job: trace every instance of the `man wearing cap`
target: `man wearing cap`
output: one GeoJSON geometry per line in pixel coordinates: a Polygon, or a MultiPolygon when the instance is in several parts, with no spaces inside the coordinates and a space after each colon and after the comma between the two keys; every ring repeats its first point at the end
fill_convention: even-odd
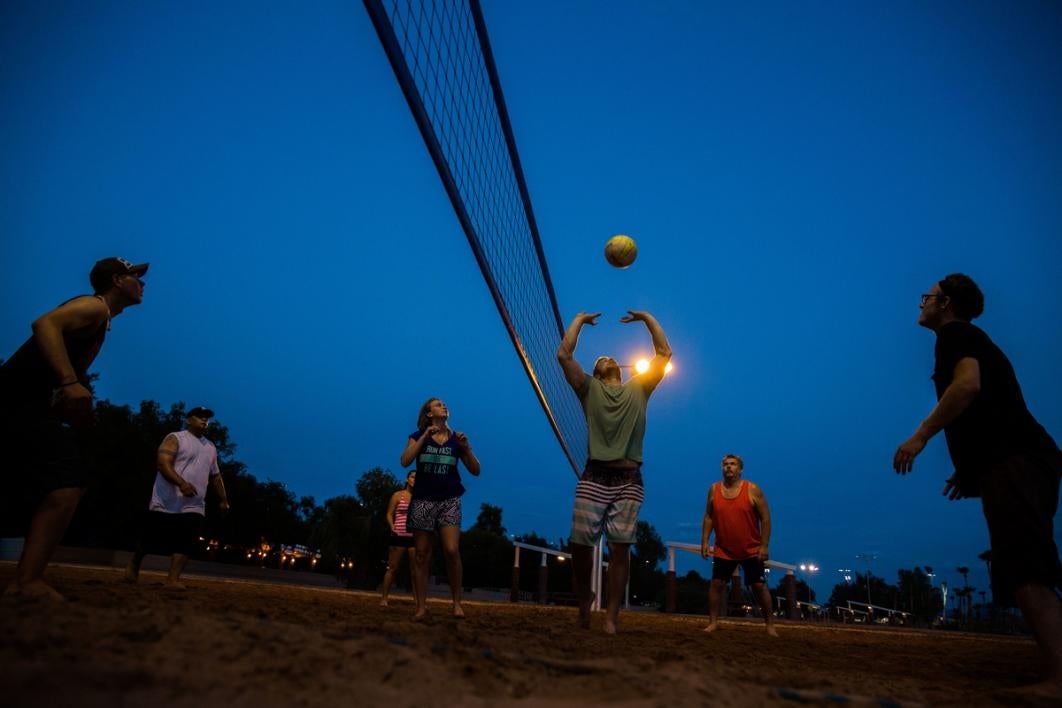
{"type": "Polygon", "coordinates": [[[590,610],[593,600],[591,581],[594,548],[604,532],[609,548],[609,576],[605,633],[614,634],[628,573],[630,545],[635,541],[637,518],[644,496],[641,471],[642,449],[648,399],[663,377],[672,352],[665,334],[655,317],[644,311],[630,311],[619,320],[623,323],[643,321],[651,335],[655,353],[648,370],[623,383],[619,363],[605,355],[596,360],[592,375],[586,374],[573,356],[583,324],[595,326],[600,313],[578,313],[571,322],[560,344],[557,355],[566,379],[575,391],[582,405],[588,428],[588,453],[585,468],[576,489],[571,538],[573,566],[573,589],[580,606],[579,625],[585,629],[590,627],[590,610]]]}
{"type": "Polygon", "coordinates": [[[141,563],[147,551],[171,555],[171,563],[166,583],[170,588],[183,589],[179,579],[189,556],[200,536],[205,516],[207,485],[212,484],[222,510],[230,509],[226,492],[218,465],[215,445],[204,436],[215,412],[205,407],[194,407],[187,414],[185,430],[167,435],[158,449],[156,477],[153,488],[143,537],[127,568],[126,579],[135,583],[138,579],[141,563]]]}
{"type": "Polygon", "coordinates": [[[88,385],[88,369],[100,351],[113,317],[142,301],[147,263],[135,264],[121,258],[107,258],[96,262],[89,275],[94,294],[74,297],[33,321],[31,337],[0,367],[0,427],[5,453],[12,458],[7,466],[11,473],[4,481],[6,488],[21,487],[30,498],[29,508],[33,509],[16,575],[4,593],[61,599],[61,595],[43,581],[43,574],[55,548],[59,544],[90,481],[91,472],[82,455],[83,440],[93,427],[93,394],[88,385]]]}

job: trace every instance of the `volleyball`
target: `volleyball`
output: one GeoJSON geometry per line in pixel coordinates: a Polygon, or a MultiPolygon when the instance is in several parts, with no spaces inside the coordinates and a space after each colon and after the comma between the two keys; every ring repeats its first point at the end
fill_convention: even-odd
{"type": "Polygon", "coordinates": [[[607,241],[605,248],[605,255],[606,259],[612,266],[623,269],[629,267],[635,260],[637,256],[637,247],[634,241],[631,237],[624,235],[615,235],[607,241]]]}

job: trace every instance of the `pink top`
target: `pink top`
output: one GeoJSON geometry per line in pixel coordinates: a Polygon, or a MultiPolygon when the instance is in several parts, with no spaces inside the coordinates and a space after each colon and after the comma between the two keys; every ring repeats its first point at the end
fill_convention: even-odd
{"type": "Polygon", "coordinates": [[[407,530],[407,517],[409,504],[408,500],[400,498],[395,509],[394,520],[394,535],[402,537],[410,537],[414,534],[407,530]]]}

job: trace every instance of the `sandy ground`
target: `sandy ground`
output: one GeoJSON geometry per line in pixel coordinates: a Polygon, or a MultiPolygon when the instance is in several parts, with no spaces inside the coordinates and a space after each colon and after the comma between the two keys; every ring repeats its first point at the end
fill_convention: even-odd
{"type": "MultiPolygon", "coordinates": [[[[1029,639],[939,632],[779,623],[780,639],[769,640],[759,623],[742,620],[725,621],[717,634],[703,634],[704,618],[635,611],[621,615],[621,634],[612,638],[600,632],[601,615],[595,616],[593,631],[575,630],[575,609],[492,603],[466,603],[467,620],[450,618],[448,602],[432,601],[429,622],[411,623],[412,605],[408,596],[394,595],[389,608],[378,608],[376,596],[357,592],[189,577],[187,592],[164,590],[161,574],[143,573],[140,586],[122,584],[118,570],[58,567],[48,571],[53,584],[69,598],[61,604],[14,597],[0,597],[0,703],[10,706],[324,706],[570,706],[605,703],[617,706],[758,705],[836,704],[841,693],[857,705],[1059,705],[1016,688],[1037,681],[1036,646],[1029,639]]],[[[13,565],[1,563],[0,584],[11,580],[13,565]]]]}

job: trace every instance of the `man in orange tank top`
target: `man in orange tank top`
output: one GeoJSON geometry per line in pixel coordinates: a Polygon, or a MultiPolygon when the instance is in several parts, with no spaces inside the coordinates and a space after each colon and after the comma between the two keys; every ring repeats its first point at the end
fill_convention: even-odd
{"type": "Polygon", "coordinates": [[[701,554],[703,558],[714,557],[709,603],[710,622],[704,631],[713,632],[718,629],[719,608],[722,604],[726,585],[739,564],[742,568],[746,585],[750,587],[763,612],[768,635],[777,637],[765,575],[765,564],[769,556],[768,547],[771,530],[770,514],[765,496],[757,484],[742,479],[743,461],[738,455],[728,454],[722,460],[723,481],[714,483],[709,489],[702,527],[701,554]],[[713,530],[716,536],[714,549],[708,543],[713,530]]]}

